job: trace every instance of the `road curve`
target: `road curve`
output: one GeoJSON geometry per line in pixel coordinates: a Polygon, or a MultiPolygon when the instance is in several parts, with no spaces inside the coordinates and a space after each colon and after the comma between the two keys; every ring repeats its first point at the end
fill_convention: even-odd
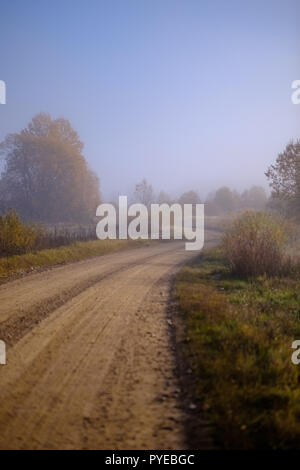
{"type": "Polygon", "coordinates": [[[185,251],[183,242],[160,243],[58,267],[39,273],[35,273],[0,286],[0,339],[5,339],[7,346],[7,365],[0,366],[1,403],[0,412],[0,449],[186,449],[183,426],[184,418],[178,402],[178,384],[173,370],[176,366],[170,338],[170,320],[168,310],[170,280],[178,267],[197,253],[185,251]]]}

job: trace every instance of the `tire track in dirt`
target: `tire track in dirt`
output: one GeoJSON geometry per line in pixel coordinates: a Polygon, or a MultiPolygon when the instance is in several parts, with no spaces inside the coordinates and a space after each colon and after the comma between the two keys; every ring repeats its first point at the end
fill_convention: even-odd
{"type": "Polygon", "coordinates": [[[187,449],[185,426],[188,418],[180,400],[180,391],[170,323],[170,295],[171,281],[177,269],[198,253],[185,251],[183,242],[158,244],[68,265],[25,277],[0,286],[0,311],[1,327],[15,324],[7,357],[7,365],[0,367],[1,404],[0,411],[0,449],[187,449]],[[20,319],[26,317],[25,328],[20,319]]]}
{"type": "MultiPolygon", "coordinates": [[[[22,293],[24,296],[24,286],[27,293],[33,291],[40,291],[39,286],[34,286],[36,278],[40,281],[41,274],[30,275],[21,280],[13,281],[16,286],[17,291],[14,296],[10,296],[11,289],[15,287],[12,283],[0,286],[0,338],[5,341],[7,346],[10,347],[18,341],[29,331],[55,310],[72,298],[78,295],[86,289],[117,272],[125,271],[131,267],[145,262],[148,258],[146,248],[135,254],[137,260],[131,261],[127,260],[128,256],[125,256],[125,261],[122,261],[122,255],[119,263],[113,263],[117,265],[110,268],[107,257],[103,257],[104,263],[102,264],[98,257],[98,266],[95,274],[95,259],[81,262],[61,267],[62,273],[57,273],[63,275],[73,267],[75,271],[82,267],[88,268],[86,273],[84,268],[79,279],[75,278],[70,280],[66,284],[62,282],[57,285],[55,267],[43,274],[43,283],[55,284],[56,289],[47,295],[43,291],[42,301],[39,301],[40,295],[37,296],[31,295],[29,305],[22,306],[22,293]],[[101,270],[100,275],[97,271],[101,270]],[[89,269],[92,265],[93,269],[89,269]]],[[[157,256],[157,253],[152,253],[149,257],[157,256]]]]}
{"type": "MultiPolygon", "coordinates": [[[[176,364],[172,353],[166,316],[169,294],[170,278],[179,265],[194,255],[185,251],[182,243],[160,245],[152,248],[132,250],[116,261],[118,254],[111,255],[108,263],[103,257],[80,265],[84,273],[85,282],[80,279],[79,271],[74,278],[76,287],[82,282],[80,289],[75,296],[71,295],[59,306],[54,305],[50,315],[30,329],[8,349],[7,366],[0,367],[0,379],[2,402],[0,410],[0,447],[25,449],[86,448],[185,448],[182,412],[178,399],[178,386],[174,371],[176,364]],[[96,269],[101,280],[89,276],[96,269]],[[104,267],[101,274],[101,261],[104,267]]],[[[42,273],[1,286],[0,293],[5,286],[5,295],[12,309],[11,318],[18,318],[20,297],[15,298],[15,286],[23,291],[27,302],[26,315],[30,315],[35,308],[40,308],[53,297],[53,289],[49,277],[65,292],[68,273],[79,268],[76,264],[53,270],[41,279],[42,273]],[[29,302],[24,284],[30,283],[32,302],[29,302]],[[51,286],[48,299],[46,293],[46,285],[51,286]],[[37,297],[41,286],[43,301],[37,297]]]]}

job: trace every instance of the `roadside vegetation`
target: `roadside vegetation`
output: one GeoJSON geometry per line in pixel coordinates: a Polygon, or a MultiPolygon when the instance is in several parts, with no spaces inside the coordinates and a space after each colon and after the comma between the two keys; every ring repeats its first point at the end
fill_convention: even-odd
{"type": "Polygon", "coordinates": [[[180,307],[185,325],[185,354],[188,365],[193,371],[193,394],[214,423],[216,441],[219,447],[229,449],[281,449],[300,448],[300,368],[291,362],[293,340],[300,339],[300,281],[298,260],[287,247],[292,231],[282,220],[265,213],[248,212],[241,216],[227,229],[221,245],[215,249],[204,252],[191,264],[182,269],[177,278],[176,288],[180,307]]]}
{"type": "Polygon", "coordinates": [[[14,211],[10,211],[0,217],[0,283],[13,276],[19,275],[37,269],[56,265],[110,253],[132,247],[145,246],[145,240],[92,240],[88,238],[90,233],[82,230],[76,233],[72,233],[66,230],[51,234],[40,226],[36,225],[31,225],[23,223],[14,211]]]}
{"type": "Polygon", "coordinates": [[[292,257],[288,255],[286,248],[289,242],[291,243],[297,236],[298,231],[296,226],[279,216],[264,212],[259,212],[247,211],[236,218],[228,228],[223,238],[223,247],[224,253],[232,273],[242,277],[253,277],[261,275],[266,275],[271,276],[278,275],[291,274],[297,267],[297,263],[294,262],[292,257]]]}
{"type": "Polygon", "coordinates": [[[88,241],[97,239],[96,234],[96,229],[95,224],[83,225],[65,224],[45,225],[29,223],[23,222],[17,213],[13,210],[9,210],[0,217],[0,258],[6,256],[17,255],[39,250],[50,248],[56,248],[62,246],[71,244],[80,241],[88,241]]]}
{"type": "Polygon", "coordinates": [[[55,265],[78,261],[89,258],[116,252],[126,249],[142,246],[146,246],[150,242],[143,240],[94,240],[83,242],[75,242],[69,245],[63,246],[57,248],[47,249],[26,253],[21,255],[17,255],[0,258],[0,283],[5,281],[12,277],[24,274],[41,268],[50,267],[55,265]]]}

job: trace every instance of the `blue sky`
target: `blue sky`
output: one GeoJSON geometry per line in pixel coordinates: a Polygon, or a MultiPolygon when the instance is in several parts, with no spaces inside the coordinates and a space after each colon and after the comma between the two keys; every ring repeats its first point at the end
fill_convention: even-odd
{"type": "Polygon", "coordinates": [[[290,139],[300,137],[299,127],[300,107],[291,103],[291,81],[300,78],[299,44],[300,32],[298,25],[300,14],[300,0],[221,1],[181,0],[10,0],[0,3],[0,78],[7,83],[7,105],[0,105],[0,139],[26,126],[32,117],[40,111],[48,112],[54,117],[64,116],[69,119],[85,144],[85,155],[90,165],[99,175],[103,193],[108,199],[118,193],[128,193],[137,181],[145,177],[158,189],[176,193],[194,187],[202,195],[223,184],[227,184],[239,190],[252,183],[267,184],[263,172],[290,139]]]}

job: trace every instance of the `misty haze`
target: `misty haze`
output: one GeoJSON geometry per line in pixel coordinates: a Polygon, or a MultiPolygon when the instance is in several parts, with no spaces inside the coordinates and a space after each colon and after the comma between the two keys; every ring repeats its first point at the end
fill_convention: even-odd
{"type": "Polygon", "coordinates": [[[300,72],[298,52],[300,3],[296,0],[211,1],[205,0],[51,0],[13,0],[1,3],[0,138],[0,383],[2,398],[0,409],[0,449],[99,450],[101,463],[143,467],[143,459],[149,464],[200,463],[204,450],[300,449],[300,255],[300,72]]]}

